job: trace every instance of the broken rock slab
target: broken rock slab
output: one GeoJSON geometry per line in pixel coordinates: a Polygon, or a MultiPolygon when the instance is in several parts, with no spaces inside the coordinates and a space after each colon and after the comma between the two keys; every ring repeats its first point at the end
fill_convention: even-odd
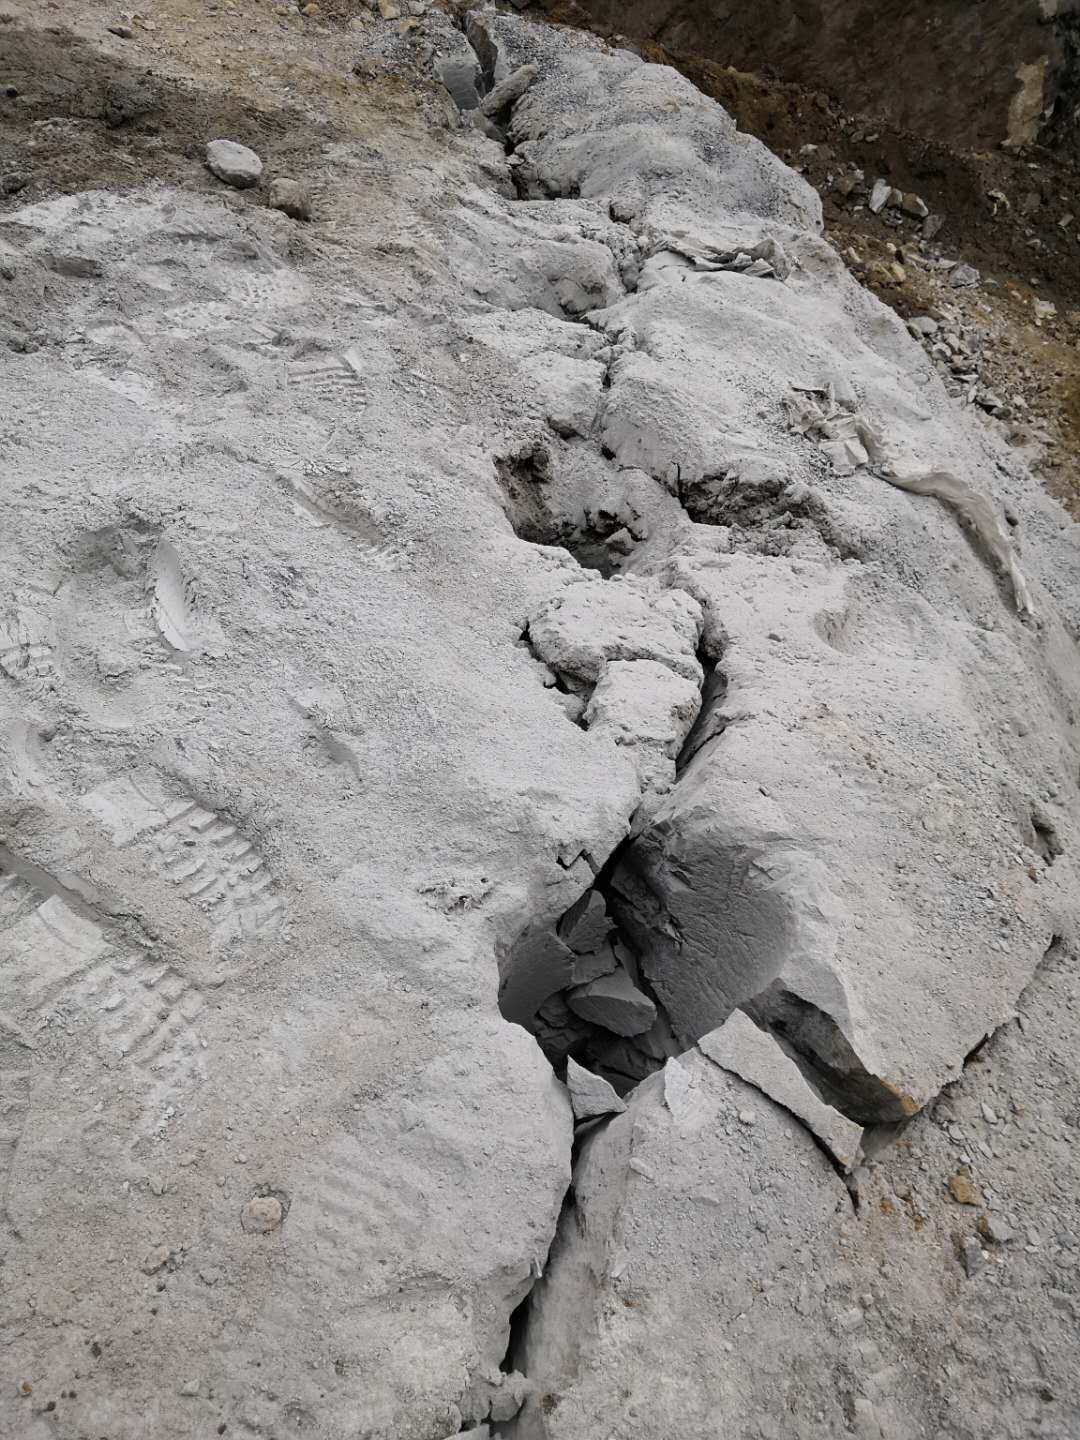
{"type": "Polygon", "coordinates": [[[497,84],[481,101],[480,108],[484,115],[493,118],[511,106],[524,95],[537,77],[538,71],[536,66],[527,64],[518,68],[497,84]]]}
{"type": "Polygon", "coordinates": [[[560,937],[576,955],[586,955],[594,953],[606,945],[613,929],[613,922],[608,914],[603,896],[596,890],[590,890],[572,907],[560,921],[558,929],[560,937]]]}
{"type": "Polygon", "coordinates": [[[858,1163],[863,1129],[823,1100],[806,1079],[795,1060],[782,1047],[776,1038],[762,1029],[743,1011],[737,1009],[722,1026],[701,1037],[697,1047],[714,1062],[757,1088],[804,1123],[829,1150],[842,1168],[849,1171],[858,1163]]]}
{"type": "MultiPolygon", "coordinates": [[[[584,1440],[613,1433],[641,1440],[795,1434],[793,1430],[757,1428],[760,1417],[797,1413],[796,1391],[806,1382],[791,1363],[819,1366],[829,1341],[794,1308],[802,1286],[812,1277],[810,1246],[831,1246],[850,1205],[844,1184],[801,1124],[696,1051],[636,1087],[626,1110],[585,1139],[543,1285],[536,1292],[517,1363],[536,1387],[517,1422],[522,1440],[584,1440]],[[754,1125],[741,1125],[737,1116],[751,1108],[754,1125]],[[558,1405],[544,1409],[544,1396],[559,1395],[558,1405]]],[[[826,1407],[825,1423],[806,1434],[845,1435],[841,1397],[817,1398],[814,1408],[826,1407]]]]}
{"type": "Polygon", "coordinates": [[[587,579],[570,586],[541,606],[529,621],[529,636],[535,652],[576,690],[596,685],[609,661],[651,660],[700,685],[703,673],[695,652],[702,622],[700,605],[685,592],[660,586],[656,581],[631,578],[606,581],[587,579]]]}
{"type": "Polygon", "coordinates": [[[575,1119],[581,1121],[607,1114],[619,1114],[626,1110],[626,1105],[608,1081],[583,1067],[570,1057],[567,1063],[567,1075],[566,1082],[575,1119]]]}
{"type": "Polygon", "coordinates": [[[616,1034],[627,1037],[642,1034],[651,1027],[656,1018],[656,1007],[650,999],[635,986],[625,970],[619,969],[570,992],[566,1002],[577,1015],[616,1034]]]}

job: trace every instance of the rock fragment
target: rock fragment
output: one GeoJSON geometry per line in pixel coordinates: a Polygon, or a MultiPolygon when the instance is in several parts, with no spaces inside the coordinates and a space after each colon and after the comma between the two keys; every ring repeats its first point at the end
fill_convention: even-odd
{"type": "Polygon", "coordinates": [[[796,1063],[770,1034],[760,1028],[742,1011],[736,1010],[723,1025],[702,1037],[698,1043],[700,1049],[715,1063],[754,1086],[805,1124],[829,1150],[844,1169],[850,1171],[858,1160],[863,1132],[861,1127],[823,1101],[806,1080],[796,1063]]]}
{"type": "Polygon", "coordinates": [[[599,950],[607,943],[613,928],[613,922],[608,915],[604,898],[596,889],[587,892],[567,913],[559,923],[559,935],[577,955],[591,954],[599,950]]]}
{"type": "Polygon", "coordinates": [[[976,268],[966,263],[960,263],[951,270],[948,280],[949,286],[953,288],[972,288],[978,286],[981,278],[980,273],[976,268]]]}
{"type": "Polygon", "coordinates": [[[925,220],[929,215],[929,209],[925,202],[916,194],[909,192],[905,192],[900,195],[899,207],[906,215],[925,220]]]}
{"type": "Polygon", "coordinates": [[[960,1168],[947,1180],[947,1188],[951,1197],[955,1203],[970,1206],[977,1206],[982,1202],[974,1185],[969,1171],[965,1168],[960,1168]]]}
{"type": "Polygon", "coordinates": [[[490,1418],[497,1423],[506,1423],[513,1419],[521,1409],[530,1391],[529,1383],[526,1377],[517,1371],[510,1371],[504,1375],[491,1401],[490,1418]]]}
{"type": "Polygon", "coordinates": [[[438,61],[437,74],[460,112],[474,111],[480,104],[480,70],[474,53],[469,49],[466,54],[454,56],[438,61]]]}
{"type": "Polygon", "coordinates": [[[145,1275],[153,1275],[165,1267],[170,1260],[171,1252],[168,1246],[160,1245],[151,1248],[143,1258],[140,1268],[145,1275]]]}
{"type": "Polygon", "coordinates": [[[985,1241],[996,1246],[1001,1246],[1009,1243],[1014,1237],[1014,1231],[998,1217],[991,1214],[985,1214],[980,1217],[977,1228],[985,1241]]]}
{"type": "Polygon", "coordinates": [[[880,177],[874,181],[868,204],[872,213],[878,214],[890,200],[892,192],[892,188],[888,181],[880,177]]]}
{"type": "Polygon", "coordinates": [[[305,221],[311,219],[311,207],[309,190],[303,183],[291,178],[280,177],[272,181],[269,189],[267,203],[269,207],[281,211],[292,218],[305,221]]]}
{"type": "Polygon", "coordinates": [[[535,65],[527,64],[517,69],[493,87],[481,102],[480,108],[485,116],[494,117],[520,99],[537,78],[538,70],[535,65]]]}
{"type": "Polygon", "coordinates": [[[961,1242],[960,1251],[960,1258],[964,1269],[969,1278],[975,1274],[983,1265],[987,1257],[981,1246],[979,1240],[974,1237],[967,1237],[961,1242]]]}
{"type": "Polygon", "coordinates": [[[571,1056],[567,1063],[567,1085],[575,1118],[580,1121],[602,1115],[622,1113],[626,1108],[625,1104],[608,1081],[581,1066],[571,1056]]]}
{"type": "Polygon", "coordinates": [[[628,1037],[644,1033],[650,1028],[656,1017],[656,1008],[652,1001],[634,985],[628,974],[623,969],[592,981],[567,995],[567,1004],[577,1015],[619,1035],[628,1037]]]}
{"type": "Polygon", "coordinates": [[[218,139],[209,142],[206,148],[206,165],[216,177],[235,188],[249,188],[257,184],[262,174],[263,162],[250,148],[239,143],[225,139],[218,139]]]}
{"type": "Polygon", "coordinates": [[[521,1409],[531,1390],[528,1379],[518,1371],[503,1372],[494,1367],[482,1367],[474,1373],[469,1389],[459,1403],[464,1424],[477,1423],[479,1428],[464,1431],[466,1435],[488,1436],[488,1426],[484,1423],[489,1419],[497,1423],[506,1423],[513,1419],[521,1409]]]}

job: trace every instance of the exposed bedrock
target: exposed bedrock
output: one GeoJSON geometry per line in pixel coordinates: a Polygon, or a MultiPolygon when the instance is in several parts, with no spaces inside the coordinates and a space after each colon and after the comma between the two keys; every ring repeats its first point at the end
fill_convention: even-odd
{"type": "MultiPolygon", "coordinates": [[[[993,531],[975,531],[939,501],[896,492],[886,480],[944,470],[982,497],[1009,471],[984,434],[963,425],[896,318],[857,286],[818,235],[814,203],[740,136],[720,131],[678,75],[616,52],[586,67],[581,56],[559,57],[516,105],[511,130],[528,184],[558,207],[572,194],[603,202],[645,241],[636,289],[588,316],[592,329],[615,340],[595,433],[614,465],[657,481],[637,492],[640,543],[626,559],[627,581],[574,586],[529,624],[530,644],[576,688],[610,681],[621,660],[679,667],[668,652],[621,648],[638,571],[697,601],[704,621],[699,647],[717,673],[676,764],[678,783],[653,790],[600,884],[610,916],[679,1044],[690,1045],[741,1006],[784,1041],[828,1096],[861,1124],[906,1119],[957,1074],[967,1052],[1000,1023],[1072,908],[1062,869],[1045,862],[1039,817],[1047,784],[1058,790],[1073,767],[1077,685],[1059,618],[1023,623],[1027,591],[1010,539],[985,498],[993,531]],[[666,95],[687,109],[660,158],[651,145],[616,144],[666,95]],[[698,186],[705,126],[712,162],[698,186]],[[815,429],[800,418],[814,396],[815,429]]],[[[573,959],[543,945],[518,972],[530,1002],[503,1008],[517,1019],[569,984],[573,959]]],[[[538,32],[489,16],[475,21],[514,66],[537,58],[538,32]]],[[[1058,589],[1035,550],[1026,557],[1058,589]]]]}
{"type": "MultiPolygon", "coordinates": [[[[1074,533],[1015,458],[949,400],[900,321],[858,288],[820,237],[816,196],[680,77],[587,37],[471,12],[476,67],[446,33],[447,81],[464,107],[531,64],[536,77],[498,116],[499,143],[406,106],[358,143],[325,147],[323,209],[301,236],[282,212],[172,186],[44,200],[5,214],[6,297],[49,341],[2,358],[19,441],[0,536],[0,1193],[1,1317],[12,1394],[0,1407],[3,1440],[78,1434],[182,1440],[197,1433],[433,1440],[515,1423],[566,1440],[714,1440],[717,1434],[834,1440],[865,1414],[848,1378],[852,1298],[836,1318],[830,1284],[879,1303],[885,1243],[845,1259],[865,1129],[924,1107],[1017,1001],[1076,907],[1077,595],[1074,533]],[[1003,539],[894,479],[948,472],[982,498],[1003,539]]],[[[903,1302],[941,1316],[958,1272],[946,1226],[913,1244],[903,1302]]],[[[1040,1338],[1058,1315],[1042,1275],[1022,1292],[1040,1338]]],[[[982,1385],[1011,1372],[980,1352],[962,1361],[982,1385]]],[[[903,1436],[973,1432],[923,1413],[903,1436]]],[[[921,1369],[901,1344],[865,1370],[921,1369]]],[[[1026,1157],[1070,1175],[1066,1142],[1026,1157]]],[[[1045,1390],[1040,1351],[1014,1368],[1045,1390]]]]}
{"type": "MultiPolygon", "coordinates": [[[[966,1057],[1006,1020],[1058,934],[1074,927],[1076,716],[1072,583],[1054,569],[1054,521],[1017,466],[951,405],[893,317],[858,288],[817,234],[813,206],[738,182],[758,157],[720,157],[722,177],[697,186],[698,154],[675,134],[665,155],[605,141],[679,84],[668,74],[614,55],[588,77],[592,130],[577,117],[585,76],[573,60],[544,72],[514,109],[516,181],[528,204],[597,200],[638,234],[642,256],[635,288],[586,318],[614,344],[593,433],[611,464],[656,482],[636,491],[638,537],[619,563],[693,598],[701,609],[702,706],[675,760],[675,782],[651,789],[585,902],[531,932],[502,961],[549,1058],[580,1084],[579,1065],[610,1081],[628,1108],[584,1137],[547,1274],[534,1291],[511,1357],[535,1385],[514,1433],[580,1440],[600,1432],[651,1438],[751,1433],[782,1392],[791,1412],[760,1434],[919,1434],[921,1403],[876,1399],[812,1377],[824,1352],[831,1378],[862,1311],[828,1314],[813,1277],[848,1240],[850,1171],[961,1074],[966,1057]],[[595,966],[656,1006],[653,1031],[604,1041],[572,998],[595,966]],[[947,509],[945,488],[918,495],[919,477],[942,472],[982,500],[984,511],[947,509]],[[1020,527],[1000,519],[1001,492],[1024,494],[1020,527]]],[[[491,19],[516,65],[534,57],[528,33],[491,19]]]]}

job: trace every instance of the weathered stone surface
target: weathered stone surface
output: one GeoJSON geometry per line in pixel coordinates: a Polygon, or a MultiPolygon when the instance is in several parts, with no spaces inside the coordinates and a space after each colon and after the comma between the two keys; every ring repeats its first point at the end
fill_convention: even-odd
{"type": "MultiPolygon", "coordinates": [[[[6,355],[5,398],[21,422],[0,545],[0,1070],[4,1359],[20,1405],[54,1393],[71,1434],[186,1440],[195,1432],[446,1437],[494,1423],[556,1440],[850,1433],[1028,1436],[1033,1421],[1069,1434],[1080,1411],[1067,1278],[1078,1160],[1061,1140],[1076,1109],[1070,935],[1076,916],[1076,531],[978,418],[951,403],[904,324],[861,290],[821,239],[817,197],[677,75],[582,35],[471,12],[485,84],[534,63],[540,74],[512,111],[513,156],[461,128],[428,127],[431,55],[416,44],[419,113],[362,99],[363,139],[319,139],[328,228],[315,236],[197,184],[54,197],[4,213],[5,303],[34,320],[43,344],[6,355]],[[788,415],[792,392],[856,411],[917,471],[958,475],[1020,531],[1038,621],[1019,615],[1008,583],[935,496],[899,492],[860,459],[843,475],[788,415]],[[903,1140],[843,1182],[802,1122],[693,1048],[742,1006],[780,1039],[812,1090],[854,1122],[907,1121],[903,1140]],[[572,1182],[573,1107],[527,1028],[637,1090],[586,1145],[572,1182]],[[636,976],[661,1005],[642,1033],[601,1035],[563,999],[586,963],[623,992],[636,976]],[[1025,1242],[998,1246],[968,1286],[957,1247],[980,1220],[946,1189],[963,1156],[976,1191],[1025,1242]],[[565,436],[552,426],[551,355],[602,376],[593,424],[565,436]],[[558,927],[590,890],[617,928],[582,956],[558,927]],[[245,1232],[244,1206],[281,1196],[280,1228],[245,1232]],[[509,1359],[525,1382],[500,1378],[514,1311],[532,1289],[509,1359]],[[1035,1332],[1046,1399],[1021,1383],[1035,1332]]],[[[410,35],[370,23],[379,58],[409,70],[410,35]]],[[[17,1440],[54,1426],[43,1408],[14,1412],[17,1440]]],[[[452,24],[435,6],[423,18],[435,42],[452,24]]]]}

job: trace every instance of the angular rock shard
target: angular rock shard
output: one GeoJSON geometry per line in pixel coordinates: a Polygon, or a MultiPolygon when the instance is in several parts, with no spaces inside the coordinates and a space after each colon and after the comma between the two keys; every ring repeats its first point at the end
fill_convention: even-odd
{"type": "Polygon", "coordinates": [[[575,1119],[580,1121],[607,1114],[621,1114],[627,1107],[609,1082],[581,1066],[571,1056],[567,1063],[567,1084],[575,1119]]]}
{"type": "Polygon", "coordinates": [[[714,1062],[757,1088],[804,1123],[832,1154],[840,1167],[849,1172],[859,1161],[863,1129],[829,1105],[816,1093],[796,1062],[770,1035],[760,1028],[742,1011],[736,1009],[722,1026],[702,1036],[698,1042],[699,1049],[714,1062]]]}
{"type": "Polygon", "coordinates": [[[625,970],[620,969],[610,974],[604,975],[568,993],[566,1002],[577,1015],[616,1034],[627,1037],[639,1035],[648,1030],[656,1019],[656,1008],[652,1001],[635,986],[625,970]]]}

